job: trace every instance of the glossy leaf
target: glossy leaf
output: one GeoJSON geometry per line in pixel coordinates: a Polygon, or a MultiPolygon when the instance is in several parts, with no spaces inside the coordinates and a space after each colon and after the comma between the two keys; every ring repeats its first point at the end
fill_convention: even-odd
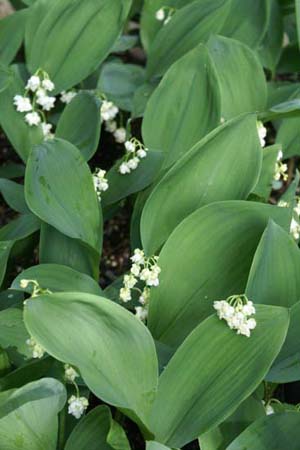
{"type": "Polygon", "coordinates": [[[141,235],[144,249],[150,254],[154,253],[165,241],[177,225],[197,208],[218,200],[246,199],[257,182],[261,164],[261,149],[257,134],[256,119],[255,115],[246,115],[230,121],[213,131],[199,142],[171,168],[151,193],[143,210],[141,222],[141,235]],[[241,136],[245,137],[241,146],[241,136]]]}
{"type": "Polygon", "coordinates": [[[142,133],[146,146],[151,149],[161,149],[165,154],[164,166],[168,167],[178,160],[188,150],[206,134],[220,123],[220,94],[215,70],[205,47],[200,45],[175,63],[168,71],[148,102],[146,109],[142,126],[142,133]]]}
{"type": "Polygon", "coordinates": [[[21,448],[25,450],[55,450],[58,430],[58,423],[57,414],[62,408],[66,400],[66,395],[64,387],[59,381],[49,378],[44,379],[28,384],[17,390],[5,392],[0,394],[0,434],[1,446],[6,449],[21,448]]]}
{"type": "Polygon", "coordinates": [[[174,231],[164,246],[160,254],[159,264],[161,268],[160,285],[152,290],[148,324],[154,338],[172,347],[177,347],[198,323],[214,311],[212,305],[213,301],[223,299],[230,295],[244,292],[253,257],[261,236],[270,218],[282,226],[289,227],[289,216],[285,208],[279,208],[256,203],[239,201],[227,201],[214,203],[199,209],[185,219],[174,231]]]}
{"type": "Polygon", "coordinates": [[[211,34],[219,32],[223,25],[229,11],[230,1],[226,0],[216,0],[212,2],[209,0],[196,0],[183,8],[176,11],[172,18],[158,33],[149,50],[147,65],[147,74],[149,78],[161,75],[177,60],[194,48],[200,43],[206,42],[211,34]]]}
{"type": "Polygon", "coordinates": [[[52,0],[50,6],[48,0],[42,0],[35,3],[31,9],[31,13],[26,28],[25,43],[27,62],[30,72],[34,73],[40,67],[47,72],[54,83],[56,93],[74,86],[93,72],[105,58],[113,46],[121,31],[128,13],[131,4],[131,0],[100,0],[96,2],[92,0],[86,0],[83,4],[82,0],[52,0]]]}
{"type": "Polygon", "coordinates": [[[235,439],[227,449],[228,450],[251,450],[255,448],[255,450],[275,450],[283,448],[289,448],[289,450],[298,450],[300,437],[300,414],[297,412],[284,412],[270,415],[260,419],[247,428],[240,436],[235,439]]]}
{"type": "Polygon", "coordinates": [[[63,139],[71,143],[80,150],[85,160],[88,161],[93,155],[97,149],[99,142],[101,125],[100,108],[100,101],[93,95],[87,92],[80,92],[66,107],[63,112],[58,123],[55,135],[59,138],[63,139]]]}
{"type": "Polygon", "coordinates": [[[28,333],[23,322],[23,315],[20,309],[13,308],[9,308],[0,312],[0,343],[1,347],[5,349],[9,347],[14,347],[16,351],[28,357],[30,356],[30,352],[29,348],[26,343],[26,341],[29,337],[28,333]]]}
{"type": "Polygon", "coordinates": [[[30,155],[26,169],[25,182],[25,195],[27,203],[32,211],[40,218],[71,238],[79,239],[86,243],[99,252],[100,248],[100,232],[102,221],[99,210],[97,197],[94,189],[92,177],[88,167],[78,149],[66,141],[59,139],[49,140],[33,149],[30,155]]]}
{"type": "Polygon", "coordinates": [[[4,198],[6,202],[10,207],[16,211],[26,214],[31,213],[26,203],[24,193],[24,186],[8,179],[0,179],[0,191],[4,198]]]}
{"type": "Polygon", "coordinates": [[[135,317],[123,308],[109,300],[88,294],[76,293],[62,293],[58,294],[46,295],[27,301],[25,309],[25,323],[32,336],[46,349],[49,354],[62,361],[75,365],[79,370],[89,389],[106,402],[136,413],[141,420],[145,421],[155,393],[157,381],[157,362],[153,340],[146,327],[135,317]]]}
{"type": "Polygon", "coordinates": [[[28,12],[27,10],[21,10],[0,20],[0,62],[6,64],[10,64],[14,58],[20,47],[24,38],[25,28],[28,12]]]}
{"type": "Polygon", "coordinates": [[[257,183],[253,191],[253,193],[261,197],[267,201],[269,198],[272,188],[272,183],[274,179],[275,170],[275,166],[278,156],[279,151],[282,149],[282,146],[277,144],[277,145],[268,146],[263,149],[263,155],[262,166],[259,178],[257,183]]]}
{"type": "Polygon", "coordinates": [[[97,295],[101,295],[101,289],[97,282],[92,278],[83,273],[74,270],[67,266],[55,264],[40,264],[24,270],[16,277],[12,284],[11,288],[18,290],[23,290],[28,293],[32,293],[32,285],[30,285],[24,290],[20,285],[20,281],[23,279],[36,280],[42,288],[55,292],[71,291],[91,293],[97,295]]]}
{"type": "Polygon", "coordinates": [[[188,337],[179,348],[160,377],[158,391],[151,414],[150,424],[157,440],[169,446],[180,447],[217,425],[232,413],[241,402],[248,397],[263,379],[282,345],[286,334],[289,322],[288,310],[284,308],[265,306],[258,306],[256,316],[257,326],[249,339],[243,336],[239,336],[214,314],[199,325],[188,337]]]}
{"type": "Polygon", "coordinates": [[[228,119],[244,112],[253,112],[265,109],[267,97],[266,82],[263,69],[254,52],[247,46],[236,40],[220,36],[214,36],[209,39],[207,46],[211,57],[216,67],[221,90],[222,118],[228,119]]]}

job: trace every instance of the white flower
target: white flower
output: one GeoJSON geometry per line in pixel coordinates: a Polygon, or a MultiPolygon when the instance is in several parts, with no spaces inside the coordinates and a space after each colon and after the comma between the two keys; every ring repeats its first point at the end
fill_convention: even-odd
{"type": "Polygon", "coordinates": [[[214,309],[215,309],[220,320],[224,319],[227,323],[230,329],[236,330],[237,334],[243,335],[250,338],[251,332],[256,326],[256,319],[248,317],[255,314],[255,308],[252,301],[249,301],[245,295],[235,295],[230,297],[226,300],[216,301],[213,304],[214,309]]]}
{"type": "Polygon", "coordinates": [[[60,95],[60,100],[62,103],[69,104],[72,100],[77,94],[75,91],[71,91],[65,92],[67,91],[62,91],[60,95]]]}
{"type": "Polygon", "coordinates": [[[25,120],[28,124],[28,125],[32,126],[36,126],[40,124],[41,123],[41,119],[39,114],[36,112],[30,112],[32,113],[27,113],[25,116],[25,120]]]}
{"type": "Polygon", "coordinates": [[[115,118],[119,111],[118,107],[111,102],[109,101],[103,100],[101,107],[101,117],[103,121],[107,121],[112,120],[115,118]]]}
{"type": "Polygon", "coordinates": [[[285,31],[283,34],[283,39],[282,46],[283,48],[287,47],[290,43],[290,39],[287,33],[285,31]]]}
{"type": "Polygon", "coordinates": [[[289,205],[289,203],[287,201],[281,200],[278,202],[278,207],[288,207],[289,205]]]}
{"type": "Polygon", "coordinates": [[[123,175],[131,172],[131,169],[129,167],[127,162],[123,162],[120,166],[118,170],[120,174],[122,174],[123,175]]]}
{"type": "Polygon", "coordinates": [[[135,170],[138,166],[140,161],[139,158],[135,157],[131,158],[127,163],[127,164],[130,169],[131,170],[135,170]]]}
{"type": "Polygon", "coordinates": [[[256,311],[252,301],[248,301],[244,306],[243,304],[242,311],[245,315],[250,315],[248,316],[255,314],[256,311]]]}
{"type": "Polygon", "coordinates": [[[138,275],[139,277],[140,271],[140,267],[139,265],[134,263],[131,268],[130,270],[133,275],[137,277],[138,275]]]}
{"type": "Polygon", "coordinates": [[[105,129],[107,132],[114,133],[116,131],[117,127],[117,122],[115,121],[110,120],[105,123],[105,129]]]}
{"type": "Polygon", "coordinates": [[[48,138],[53,136],[51,132],[52,126],[52,124],[46,123],[44,122],[41,124],[44,137],[48,138]]]}
{"type": "Polygon", "coordinates": [[[89,404],[88,399],[84,397],[78,397],[73,395],[69,398],[68,402],[69,406],[68,409],[68,413],[72,415],[77,419],[78,419],[83,415],[89,404]]]}
{"type": "Polygon", "coordinates": [[[152,269],[146,268],[145,268],[141,271],[140,278],[141,280],[145,281],[146,285],[149,286],[158,286],[159,284],[159,274],[161,270],[157,265],[156,265],[151,268],[152,269]]]}
{"type": "Polygon", "coordinates": [[[267,130],[266,128],[261,121],[257,121],[257,128],[260,141],[262,147],[264,147],[266,143],[265,139],[267,134],[267,130]]]}
{"type": "Polygon", "coordinates": [[[278,161],[282,160],[283,156],[283,154],[282,150],[279,150],[279,151],[277,155],[277,161],[278,161]]]}
{"type": "Polygon", "coordinates": [[[300,216],[300,198],[297,198],[296,204],[294,208],[293,209],[295,213],[299,216],[300,216]]]}
{"type": "Polygon", "coordinates": [[[158,21],[163,21],[165,18],[165,12],[163,8],[159,8],[161,9],[157,10],[155,16],[158,21]]]}
{"type": "Polygon", "coordinates": [[[107,190],[109,186],[108,181],[105,176],[106,175],[106,171],[105,170],[97,169],[95,174],[93,177],[94,187],[98,196],[99,200],[101,197],[101,192],[103,192],[107,190]]]}
{"type": "Polygon", "coordinates": [[[274,409],[273,408],[270,404],[267,404],[265,408],[266,412],[266,415],[271,415],[275,413],[274,409]]]}
{"type": "Polygon", "coordinates": [[[125,275],[124,278],[124,284],[125,288],[131,289],[136,285],[137,281],[137,279],[131,274],[129,275],[125,275]]]}
{"type": "Polygon", "coordinates": [[[41,346],[32,338],[30,338],[26,340],[26,343],[30,348],[32,352],[32,357],[36,359],[40,359],[44,356],[45,352],[45,351],[42,346],[41,346]]]}
{"type": "Polygon", "coordinates": [[[300,236],[300,224],[293,218],[292,218],[290,226],[290,232],[295,240],[298,240],[300,236]]]}
{"type": "Polygon", "coordinates": [[[243,322],[245,323],[240,324],[240,325],[237,329],[237,334],[239,334],[243,335],[247,337],[250,337],[250,330],[248,326],[247,327],[247,323],[243,322]]]}
{"type": "Polygon", "coordinates": [[[134,250],[134,255],[130,258],[133,263],[140,264],[138,265],[144,264],[145,258],[145,256],[144,251],[137,248],[137,249],[134,250]]]}
{"type": "Polygon", "coordinates": [[[25,87],[27,89],[32,90],[30,91],[35,92],[40,86],[40,84],[41,82],[39,77],[35,75],[34,75],[29,78],[25,87]]]}
{"type": "Polygon", "coordinates": [[[257,324],[255,319],[251,318],[247,320],[247,325],[250,330],[251,330],[255,329],[257,324]]]}
{"type": "Polygon", "coordinates": [[[145,321],[147,319],[148,313],[148,308],[143,306],[139,306],[135,307],[136,314],[135,312],[135,314],[138,319],[142,321],[145,321]]]}
{"type": "Polygon", "coordinates": [[[137,152],[137,156],[142,159],[146,157],[147,155],[147,150],[145,149],[139,149],[137,152]]]}
{"type": "Polygon", "coordinates": [[[50,92],[54,90],[55,86],[53,82],[49,79],[44,79],[42,82],[42,86],[45,90],[50,91],[50,92]]]}
{"type": "Polygon", "coordinates": [[[121,127],[119,128],[117,128],[114,132],[114,137],[116,141],[116,142],[121,144],[125,142],[126,140],[126,132],[125,128],[121,127]]]}
{"type": "Polygon", "coordinates": [[[27,112],[32,110],[32,106],[29,98],[28,97],[24,97],[20,95],[15,95],[14,100],[13,99],[14,105],[15,105],[18,112],[27,112]]]}
{"type": "Polygon", "coordinates": [[[30,282],[30,280],[25,279],[21,279],[20,282],[20,286],[22,289],[26,289],[28,286],[30,282]]]}
{"type": "Polygon", "coordinates": [[[70,364],[65,364],[64,366],[65,372],[65,376],[66,380],[73,382],[79,375],[74,368],[69,365],[70,364]]]}
{"type": "Polygon", "coordinates": [[[134,153],[136,148],[135,144],[134,143],[130,141],[126,141],[124,145],[127,152],[130,153],[134,153]]]}
{"type": "Polygon", "coordinates": [[[225,301],[223,300],[219,301],[215,301],[213,305],[214,309],[216,309],[218,314],[218,317],[221,319],[227,319],[231,318],[234,314],[235,311],[234,308],[225,301]]]}
{"type": "Polygon", "coordinates": [[[48,111],[50,111],[54,106],[56,99],[55,97],[48,96],[41,93],[41,94],[37,96],[37,98],[36,102],[41,106],[43,110],[48,111]]]}
{"type": "Polygon", "coordinates": [[[139,298],[139,302],[143,305],[149,304],[148,303],[150,299],[150,289],[147,287],[145,287],[140,297],[139,298]]]}
{"type": "Polygon", "coordinates": [[[120,289],[120,299],[125,302],[126,302],[130,301],[132,297],[131,298],[131,293],[129,288],[124,287],[120,289]]]}

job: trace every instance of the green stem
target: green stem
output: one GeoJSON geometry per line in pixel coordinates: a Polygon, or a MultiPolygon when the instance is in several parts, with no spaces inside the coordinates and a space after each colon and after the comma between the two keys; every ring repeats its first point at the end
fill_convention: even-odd
{"type": "Polygon", "coordinates": [[[58,450],[62,450],[64,449],[65,439],[65,434],[66,416],[66,412],[64,408],[60,413],[59,416],[59,426],[58,445],[58,450]]]}

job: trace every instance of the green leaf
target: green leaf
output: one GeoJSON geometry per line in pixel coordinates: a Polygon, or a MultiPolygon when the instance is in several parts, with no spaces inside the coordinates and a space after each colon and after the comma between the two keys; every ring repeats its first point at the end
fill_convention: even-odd
{"type": "Polygon", "coordinates": [[[143,139],[148,148],[161,150],[166,154],[164,166],[169,167],[206,134],[220,123],[220,95],[216,73],[206,48],[202,44],[175,63],[168,71],[148,102],[146,109],[142,126],[143,139]]]}
{"type": "Polygon", "coordinates": [[[41,127],[31,127],[27,125],[24,119],[24,114],[17,111],[13,103],[14,95],[21,95],[24,93],[25,87],[23,82],[16,70],[11,69],[6,82],[8,87],[2,92],[0,88],[0,101],[1,105],[0,112],[0,125],[14,148],[23,161],[26,161],[29,153],[33,145],[41,142],[43,139],[41,127]]]}
{"type": "Polygon", "coordinates": [[[95,96],[88,92],[79,92],[65,108],[58,122],[55,134],[57,138],[63,139],[71,143],[80,150],[85,160],[88,161],[93,156],[97,149],[99,142],[101,126],[100,107],[100,101],[95,96]]]}
{"type": "Polygon", "coordinates": [[[24,193],[24,186],[5,178],[0,178],[0,191],[6,202],[11,208],[18,212],[26,214],[31,213],[26,203],[24,193]]]}
{"type": "Polygon", "coordinates": [[[261,417],[265,417],[265,409],[261,401],[251,396],[250,396],[235,410],[233,414],[229,417],[217,427],[200,436],[199,441],[202,450],[223,450],[243,431],[257,419],[261,417]]]}
{"type": "Polygon", "coordinates": [[[230,295],[244,292],[248,275],[257,245],[270,217],[282,226],[288,227],[289,221],[288,212],[284,209],[252,202],[238,201],[227,201],[214,203],[199,209],[185,219],[174,231],[164,246],[160,254],[159,264],[162,270],[160,276],[160,285],[151,291],[148,325],[154,338],[172,347],[179,345],[198,323],[213,312],[212,301],[226,298],[230,295]]]}
{"type": "Polygon", "coordinates": [[[300,49],[300,2],[299,0],[295,0],[295,7],[296,17],[296,21],[297,27],[296,25],[298,41],[298,46],[300,49]]]}
{"type": "Polygon", "coordinates": [[[161,75],[177,60],[194,48],[200,43],[206,42],[211,34],[218,33],[221,29],[226,19],[230,4],[229,0],[216,0],[213,2],[209,0],[195,0],[195,1],[176,11],[171,20],[164,26],[160,29],[149,50],[147,65],[147,74],[148,78],[161,75]]]}
{"type": "Polygon", "coordinates": [[[299,146],[300,148],[300,133],[299,131],[300,117],[290,117],[283,120],[278,130],[276,137],[276,142],[282,144],[282,149],[284,156],[284,158],[288,158],[296,155],[300,155],[299,146]]]}
{"type": "Polygon", "coordinates": [[[298,450],[300,438],[300,416],[299,412],[286,412],[269,415],[256,421],[231,443],[227,450],[253,450],[275,450],[287,448],[290,450],[298,450]]]}
{"type": "Polygon", "coordinates": [[[29,268],[23,271],[16,277],[11,286],[12,289],[21,290],[30,293],[32,292],[32,285],[30,285],[24,290],[20,285],[20,281],[23,279],[36,280],[42,288],[55,292],[71,291],[84,292],[97,295],[101,295],[102,290],[98,284],[94,279],[83,273],[81,273],[67,266],[55,264],[41,264],[29,268]]]}
{"type": "Polygon", "coordinates": [[[44,142],[33,149],[28,160],[25,177],[25,195],[28,206],[40,218],[71,238],[79,239],[86,243],[100,253],[100,249],[102,220],[90,170],[78,149],[66,141],[59,139],[44,142]]]}
{"type": "Polygon", "coordinates": [[[154,441],[148,441],[146,444],[146,450],[170,450],[170,448],[165,446],[165,445],[158,443],[154,441]]]}
{"type": "Polygon", "coordinates": [[[30,356],[30,351],[26,341],[29,337],[28,333],[23,322],[23,312],[19,309],[13,308],[9,308],[0,312],[0,343],[1,347],[5,349],[10,347],[19,353],[24,355],[28,357],[30,356]]]}
{"type": "Polygon", "coordinates": [[[211,57],[216,66],[221,91],[222,117],[228,119],[244,112],[253,112],[265,109],[267,97],[267,87],[264,72],[255,54],[249,47],[238,41],[220,36],[212,36],[209,40],[207,45],[211,57]]]}
{"type": "Polygon", "coordinates": [[[265,35],[267,29],[269,16],[269,11],[270,5],[269,0],[243,0],[241,3],[240,0],[231,0],[229,13],[227,14],[225,24],[221,30],[220,34],[242,41],[251,48],[254,49],[261,43],[265,35]]]}
{"type": "Polygon", "coordinates": [[[47,264],[57,264],[67,266],[75,270],[86,274],[92,277],[97,281],[99,277],[99,270],[100,254],[87,245],[83,242],[77,239],[73,239],[61,233],[53,227],[45,223],[42,223],[41,227],[39,251],[39,257],[40,263],[47,264]]]}
{"type": "Polygon", "coordinates": [[[37,231],[40,227],[40,223],[39,219],[32,214],[24,214],[15,219],[0,229],[0,241],[9,240],[20,240],[25,238],[37,231]]]}
{"type": "Polygon", "coordinates": [[[237,199],[246,199],[257,182],[261,164],[262,154],[257,132],[255,115],[244,115],[226,123],[209,134],[198,143],[171,168],[151,193],[144,207],[141,222],[141,234],[144,249],[150,254],[154,253],[165,241],[177,225],[186,217],[198,208],[215,201],[237,199]],[[242,147],[240,136],[244,136],[242,147]],[[230,171],[231,177],[227,178],[230,171]]]}
{"type": "Polygon", "coordinates": [[[109,189],[101,194],[101,203],[103,207],[113,204],[130,195],[136,192],[138,192],[148,187],[158,174],[162,163],[163,157],[162,152],[149,150],[147,153],[147,157],[141,160],[139,165],[136,170],[135,170],[129,174],[121,175],[118,170],[121,163],[120,159],[109,171],[106,176],[109,185],[109,189]]]}
{"type": "Polygon", "coordinates": [[[29,70],[33,73],[40,68],[46,71],[55,85],[55,93],[65,90],[75,85],[92,73],[106,57],[113,46],[121,31],[128,14],[131,3],[131,0],[97,0],[87,0],[83,2],[79,0],[52,0],[49,6],[48,0],[42,0],[35,3],[31,9],[31,13],[26,27],[25,40],[26,57],[29,70]]]}
{"type": "Polygon", "coordinates": [[[113,47],[111,51],[111,52],[115,53],[119,53],[124,52],[134,47],[138,44],[139,40],[138,35],[123,35],[118,38],[113,47]]]}
{"type": "Polygon", "coordinates": [[[22,43],[24,37],[26,21],[27,19],[28,11],[25,9],[16,12],[0,20],[0,62],[8,65],[12,62],[22,43]]]}
{"type": "MultiPolygon", "coordinates": [[[[72,432],[65,446],[65,450],[81,450],[85,449],[94,450],[131,450],[124,431],[119,445],[109,445],[107,439],[110,432],[116,437],[120,436],[114,427],[115,422],[112,419],[110,409],[104,405],[95,408],[81,420],[72,432]]],[[[109,439],[112,439],[111,434],[109,439]]]]}
{"type": "Polygon", "coordinates": [[[66,400],[66,396],[65,389],[61,383],[56,380],[49,378],[44,379],[30,383],[17,390],[4,392],[0,394],[0,435],[1,445],[3,449],[13,449],[20,448],[26,450],[55,450],[56,446],[58,426],[57,414],[62,408],[66,400]]]}
{"type": "Polygon", "coordinates": [[[22,164],[20,164],[12,162],[7,162],[9,163],[3,164],[0,168],[0,177],[3,178],[9,179],[23,177],[25,173],[25,166],[22,164]]]}
{"type": "Polygon", "coordinates": [[[125,64],[113,61],[105,64],[104,65],[101,72],[97,87],[112,101],[120,108],[127,111],[132,111],[133,105],[133,99],[135,91],[143,84],[145,79],[144,68],[133,64],[125,64]]]}
{"type": "Polygon", "coordinates": [[[276,145],[268,146],[263,149],[263,157],[262,166],[259,179],[253,191],[253,193],[263,198],[267,201],[269,198],[272,188],[272,182],[274,178],[275,170],[275,166],[278,156],[279,151],[283,148],[278,144],[276,145]]]}
{"type": "Polygon", "coordinates": [[[88,294],[76,293],[62,293],[40,296],[26,302],[25,313],[25,323],[32,336],[45,348],[48,353],[57,359],[72,364],[79,369],[82,377],[91,391],[106,402],[127,410],[134,411],[141,420],[145,422],[154,397],[157,383],[157,361],[154,343],[150,334],[145,326],[135,317],[122,307],[106,299],[88,294]]]}
{"type": "Polygon", "coordinates": [[[271,107],[266,111],[259,114],[259,119],[265,122],[267,121],[280,119],[289,117],[298,116],[300,115],[300,98],[294,98],[296,99],[289,100],[278,104],[271,107]]]}
{"type": "Polygon", "coordinates": [[[157,440],[169,446],[180,447],[217,425],[230,415],[242,401],[248,397],[263,379],[282,345],[287,331],[289,320],[288,310],[284,308],[265,306],[260,305],[257,309],[256,317],[257,326],[249,339],[243,336],[239,336],[215,315],[208,318],[197,327],[188,337],[177,351],[160,377],[157,395],[153,405],[150,420],[151,429],[154,433],[157,440]]]}

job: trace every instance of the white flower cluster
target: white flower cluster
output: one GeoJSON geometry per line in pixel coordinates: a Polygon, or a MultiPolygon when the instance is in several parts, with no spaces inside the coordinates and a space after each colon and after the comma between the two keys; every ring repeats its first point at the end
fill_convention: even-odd
{"type": "Polygon", "coordinates": [[[75,379],[80,376],[79,375],[73,367],[68,364],[66,364],[64,365],[65,373],[65,378],[66,380],[71,382],[74,383],[75,379]]]}
{"type": "Polygon", "coordinates": [[[142,305],[135,307],[136,315],[140,320],[146,320],[148,312],[148,308],[150,297],[150,288],[155,287],[159,285],[159,275],[161,270],[157,263],[159,258],[156,256],[147,258],[142,250],[138,249],[134,249],[134,254],[131,258],[132,264],[130,271],[130,274],[124,276],[124,286],[120,290],[120,298],[124,303],[132,300],[131,290],[136,290],[139,294],[139,303],[142,305]],[[145,284],[143,291],[135,286],[139,280],[145,284]]]}
{"type": "Polygon", "coordinates": [[[107,179],[105,178],[106,172],[105,170],[97,169],[96,170],[93,176],[94,187],[97,194],[99,200],[101,200],[101,192],[103,192],[107,190],[109,186],[107,179]]]}
{"type": "Polygon", "coordinates": [[[113,135],[117,143],[122,144],[126,141],[126,129],[122,126],[118,126],[117,122],[115,119],[119,112],[119,108],[112,102],[104,99],[101,106],[101,118],[102,122],[105,122],[105,130],[113,135]]]}
{"type": "Polygon", "coordinates": [[[51,131],[52,125],[46,122],[45,112],[49,111],[54,107],[56,98],[47,94],[55,88],[53,83],[49,78],[47,73],[41,70],[38,70],[35,75],[31,76],[28,81],[25,88],[25,95],[15,95],[13,102],[18,112],[25,113],[25,122],[30,126],[37,126],[41,124],[43,133],[46,140],[53,137],[51,131]]]}
{"type": "Polygon", "coordinates": [[[26,340],[26,344],[30,347],[30,349],[32,352],[32,357],[36,359],[40,359],[44,356],[45,352],[45,351],[42,346],[37,343],[33,338],[30,338],[26,340]]]}
{"type": "Polygon", "coordinates": [[[139,140],[135,138],[131,138],[130,140],[126,141],[124,145],[126,150],[126,153],[124,157],[122,162],[119,167],[119,173],[123,175],[129,173],[137,168],[139,164],[141,159],[146,158],[148,150],[139,140]]]}
{"type": "Polygon", "coordinates": [[[155,16],[158,21],[163,22],[163,25],[166,25],[171,19],[175,11],[175,9],[167,6],[165,6],[156,11],[155,16]]]}
{"type": "Polygon", "coordinates": [[[245,336],[250,338],[251,332],[256,326],[256,322],[254,318],[248,318],[256,313],[254,305],[253,307],[253,302],[248,300],[245,294],[242,295],[234,295],[225,300],[217,301],[214,302],[213,306],[216,311],[218,316],[220,320],[225,320],[230,328],[237,331],[237,333],[245,336]]]}
{"type": "Polygon", "coordinates": [[[79,397],[79,395],[75,396],[76,395],[72,395],[69,399],[68,402],[69,406],[68,409],[68,413],[72,415],[77,419],[79,419],[83,415],[87,408],[89,404],[88,399],[85,397],[79,397]]]}
{"type": "Polygon", "coordinates": [[[60,94],[60,101],[65,104],[69,104],[72,100],[77,94],[78,93],[72,90],[70,91],[62,91],[60,94]]]}
{"type": "Polygon", "coordinates": [[[287,181],[288,177],[288,172],[287,174],[288,168],[287,164],[286,164],[282,162],[283,154],[281,149],[278,153],[277,160],[275,164],[275,170],[274,177],[273,177],[275,181],[278,181],[282,179],[285,181],[287,181]]]}
{"type": "Polygon", "coordinates": [[[263,123],[261,121],[257,121],[257,128],[258,134],[260,141],[261,147],[264,147],[266,144],[266,140],[265,140],[267,135],[267,131],[266,127],[264,127],[263,123]]]}
{"type": "Polygon", "coordinates": [[[111,101],[103,100],[101,106],[101,111],[100,109],[101,115],[101,117],[102,121],[107,122],[112,121],[117,115],[119,111],[118,107],[112,102],[111,101]]]}

